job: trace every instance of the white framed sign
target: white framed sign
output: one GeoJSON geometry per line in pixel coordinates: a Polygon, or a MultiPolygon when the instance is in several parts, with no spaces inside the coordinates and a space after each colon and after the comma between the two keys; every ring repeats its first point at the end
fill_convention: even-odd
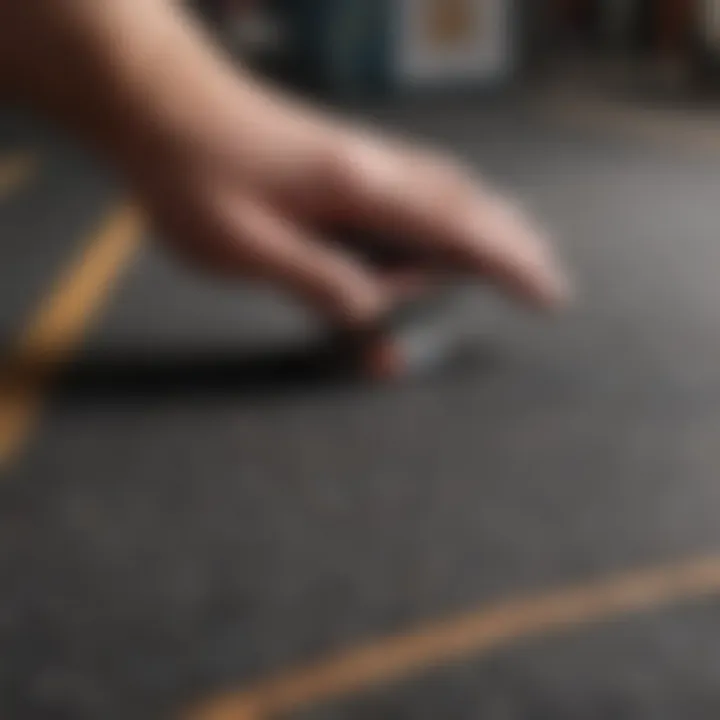
{"type": "Polygon", "coordinates": [[[395,0],[395,76],[401,85],[494,81],[502,79],[512,68],[513,51],[511,38],[512,0],[395,0]]]}

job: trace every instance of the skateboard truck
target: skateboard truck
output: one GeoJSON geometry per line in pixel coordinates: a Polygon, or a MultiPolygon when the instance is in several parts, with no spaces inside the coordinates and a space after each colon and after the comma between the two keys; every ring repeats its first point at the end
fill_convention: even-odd
{"type": "Polygon", "coordinates": [[[363,379],[384,381],[428,375],[445,368],[460,356],[467,345],[467,334],[459,321],[463,303],[469,288],[461,286],[446,286],[426,293],[418,297],[403,302],[373,326],[362,330],[344,331],[336,339],[343,365],[352,374],[363,379]]]}

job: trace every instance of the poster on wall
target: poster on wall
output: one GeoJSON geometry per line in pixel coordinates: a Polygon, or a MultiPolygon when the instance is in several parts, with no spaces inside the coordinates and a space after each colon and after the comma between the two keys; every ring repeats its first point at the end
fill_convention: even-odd
{"type": "Polygon", "coordinates": [[[395,67],[397,79],[401,84],[496,82],[505,78],[512,69],[511,14],[512,0],[396,0],[397,15],[395,21],[397,42],[395,67]]]}

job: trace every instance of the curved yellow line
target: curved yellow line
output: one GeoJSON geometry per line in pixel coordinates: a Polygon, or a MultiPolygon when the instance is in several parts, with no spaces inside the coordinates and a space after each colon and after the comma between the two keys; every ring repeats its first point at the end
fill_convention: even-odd
{"type": "Polygon", "coordinates": [[[143,224],[140,214],[135,208],[123,204],[109,215],[50,295],[45,298],[7,358],[0,358],[0,469],[14,458],[30,435],[42,405],[44,392],[54,376],[82,342],[86,329],[110,292],[118,275],[131,259],[142,238],[143,224]]]}
{"type": "Polygon", "coordinates": [[[385,638],[301,669],[283,674],[247,690],[228,694],[201,704],[183,716],[187,720],[267,720],[272,717],[359,692],[373,686],[395,682],[438,665],[489,652],[500,646],[531,637],[567,630],[589,623],[609,620],[627,614],[656,609],[676,603],[720,594],[720,557],[707,557],[675,565],[637,571],[584,585],[573,586],[553,592],[502,602],[459,617],[437,622],[406,634],[385,638]]]}

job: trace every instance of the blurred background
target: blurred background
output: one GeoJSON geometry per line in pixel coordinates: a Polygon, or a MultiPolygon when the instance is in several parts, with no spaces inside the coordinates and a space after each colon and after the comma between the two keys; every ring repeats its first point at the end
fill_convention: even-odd
{"type": "Polygon", "coordinates": [[[687,93],[712,90],[718,55],[718,8],[712,0],[545,0],[536,3],[523,0],[449,1],[441,4],[423,0],[387,2],[381,0],[325,2],[314,0],[257,2],[197,0],[199,10],[229,46],[247,54],[291,83],[338,95],[357,93],[372,94],[438,86],[492,87],[586,72],[593,80],[619,88],[649,88],[687,93]]]}
{"type": "Polygon", "coordinates": [[[454,152],[527,205],[553,233],[574,275],[579,297],[569,314],[552,321],[527,316],[480,287],[461,312],[476,353],[467,368],[389,386],[361,386],[306,374],[301,354],[320,334],[317,319],[265,288],[217,285],[181,270],[158,250],[115,177],[58,130],[7,107],[0,115],[0,716],[14,720],[97,718],[465,720],[702,720],[720,717],[720,202],[720,1],[712,0],[194,0],[189,7],[229,54],[291,91],[454,152]]]}

